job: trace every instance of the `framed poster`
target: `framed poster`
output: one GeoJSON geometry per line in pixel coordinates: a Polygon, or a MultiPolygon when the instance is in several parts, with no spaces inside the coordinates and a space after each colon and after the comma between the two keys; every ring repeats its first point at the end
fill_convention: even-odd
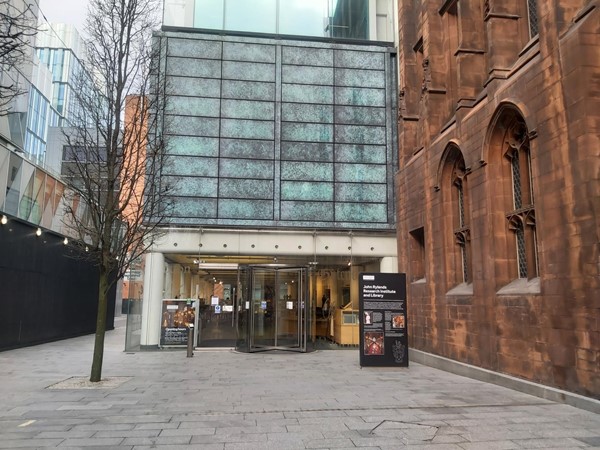
{"type": "Polygon", "coordinates": [[[191,324],[195,326],[196,316],[196,302],[190,299],[163,299],[162,304],[161,329],[160,340],[160,346],[187,346],[188,336],[188,325],[191,324]]]}
{"type": "Polygon", "coordinates": [[[360,366],[391,366],[408,367],[408,339],[406,309],[406,275],[390,273],[361,273],[359,276],[360,366]]]}

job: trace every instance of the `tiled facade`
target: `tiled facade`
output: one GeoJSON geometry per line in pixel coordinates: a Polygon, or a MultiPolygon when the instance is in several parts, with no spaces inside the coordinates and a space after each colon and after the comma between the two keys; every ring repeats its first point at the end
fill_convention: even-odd
{"type": "Polygon", "coordinates": [[[414,348],[478,366],[593,397],[600,397],[600,254],[599,250],[600,166],[600,2],[585,0],[486,0],[448,0],[444,2],[399,0],[400,67],[399,100],[399,171],[397,175],[399,270],[408,274],[408,289],[410,337],[414,348]]]}

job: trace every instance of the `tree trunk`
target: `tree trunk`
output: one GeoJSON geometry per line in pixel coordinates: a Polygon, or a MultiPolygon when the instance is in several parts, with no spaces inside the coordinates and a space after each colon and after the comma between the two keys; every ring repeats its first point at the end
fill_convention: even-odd
{"type": "Polygon", "coordinates": [[[107,308],[108,274],[107,270],[102,265],[100,266],[99,283],[99,291],[98,306],[95,339],[93,357],[90,380],[92,382],[97,382],[101,381],[106,325],[107,308]]]}

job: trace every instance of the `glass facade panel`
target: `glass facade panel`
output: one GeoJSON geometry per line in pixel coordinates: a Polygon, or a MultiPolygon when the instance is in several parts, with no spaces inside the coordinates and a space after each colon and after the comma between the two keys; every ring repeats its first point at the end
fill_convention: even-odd
{"type": "Polygon", "coordinates": [[[280,4],[279,19],[279,33],[282,34],[311,36],[326,36],[327,14],[328,7],[327,0],[285,0],[280,4]]]}
{"type": "Polygon", "coordinates": [[[230,38],[200,33],[189,35],[184,46],[180,33],[164,32],[169,52],[163,56],[167,82],[175,86],[182,81],[199,80],[189,92],[180,86],[165,121],[168,150],[172,158],[164,173],[166,182],[175,186],[171,199],[176,210],[169,223],[183,225],[194,224],[201,217],[207,225],[235,225],[362,228],[389,229],[393,227],[394,210],[391,184],[397,164],[394,120],[396,91],[395,55],[383,47],[339,43],[282,41],[276,39],[243,37],[243,42],[229,42],[230,38]],[[200,48],[223,49],[209,58],[206,53],[193,50],[200,48]],[[190,73],[190,67],[205,67],[202,75],[190,73]],[[200,87],[212,85],[214,79],[221,83],[207,92],[200,87]],[[210,186],[204,181],[211,178],[210,186]]]}
{"type": "Polygon", "coordinates": [[[267,33],[276,33],[276,18],[277,2],[274,0],[253,0],[250,2],[247,0],[227,0],[225,4],[225,30],[254,32],[267,33]]]}
{"type": "Polygon", "coordinates": [[[196,0],[194,15],[194,25],[196,28],[219,29],[223,29],[224,5],[224,0],[196,0]]]}
{"type": "Polygon", "coordinates": [[[393,22],[390,16],[392,0],[382,0],[375,3],[369,0],[191,0],[165,0],[164,5],[163,21],[165,26],[184,27],[205,29],[268,33],[273,34],[367,40],[386,40],[393,41],[393,22]]]}
{"type": "Polygon", "coordinates": [[[8,213],[16,216],[18,212],[18,208],[21,189],[22,167],[24,163],[22,159],[11,153],[8,171],[8,178],[6,191],[5,208],[4,210],[8,213]]]}

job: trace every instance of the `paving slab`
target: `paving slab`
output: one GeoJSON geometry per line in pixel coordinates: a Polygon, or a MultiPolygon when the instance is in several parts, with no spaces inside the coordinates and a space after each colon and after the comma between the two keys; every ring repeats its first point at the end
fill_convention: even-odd
{"type": "Polygon", "coordinates": [[[103,374],[109,381],[91,386],[83,380],[91,368],[93,335],[0,353],[0,448],[116,449],[123,450],[167,449],[270,450],[325,448],[471,450],[542,448],[600,448],[600,415],[570,406],[415,363],[408,368],[360,368],[358,350],[326,350],[307,354],[277,353],[244,354],[228,350],[195,353],[194,358],[186,358],[185,351],[124,352],[124,321],[118,318],[116,329],[107,333],[103,374]]]}

